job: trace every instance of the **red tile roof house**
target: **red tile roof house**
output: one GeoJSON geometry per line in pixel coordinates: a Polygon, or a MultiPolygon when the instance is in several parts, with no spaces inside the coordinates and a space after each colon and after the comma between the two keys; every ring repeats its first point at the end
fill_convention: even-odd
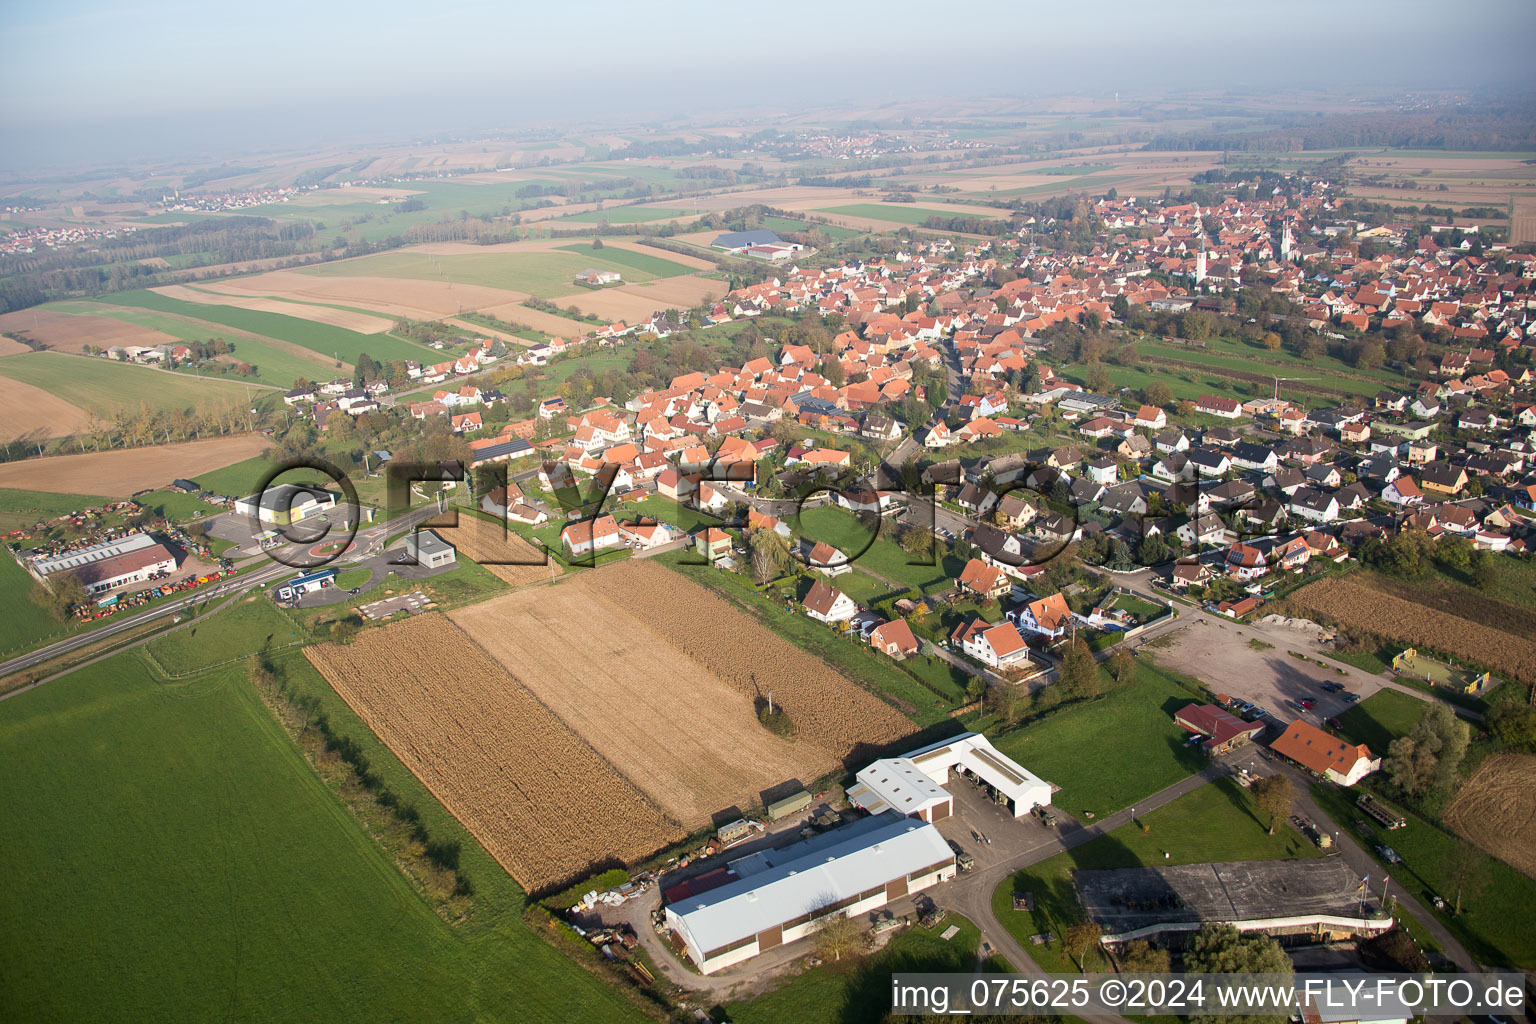
{"type": "Polygon", "coordinates": [[[979,559],[971,559],[966,565],[958,579],[959,585],[962,589],[986,598],[994,598],[1011,591],[1012,584],[1008,577],[998,569],[983,562],[979,559]]]}
{"type": "Polygon", "coordinates": [[[1208,756],[1214,756],[1228,751],[1260,736],[1266,727],[1262,722],[1247,722],[1212,704],[1204,705],[1190,704],[1175,714],[1175,722],[1190,732],[1207,738],[1200,746],[1208,756]]]}
{"type": "Polygon", "coordinates": [[[851,570],[849,559],[839,550],[824,542],[817,542],[808,553],[807,560],[812,568],[828,576],[835,576],[851,570]]]}
{"type": "Polygon", "coordinates": [[[897,660],[902,660],[919,652],[920,646],[906,621],[902,619],[896,619],[882,624],[870,632],[870,646],[897,660]]]}
{"type": "Polygon", "coordinates": [[[1271,744],[1271,749],[1301,766],[1342,786],[1350,787],[1370,773],[1379,770],[1381,762],[1364,744],[1351,744],[1340,738],[1331,735],[1299,719],[1291,723],[1284,733],[1271,744]]]}
{"type": "Polygon", "coordinates": [[[561,534],[562,544],[571,557],[621,547],[624,543],[616,522],[611,515],[603,515],[596,519],[577,522],[566,527],[561,534]]]}
{"type": "Polygon", "coordinates": [[[1010,621],[994,626],[977,617],[970,622],[957,627],[951,639],[959,644],[964,652],[986,665],[996,668],[1006,668],[1029,664],[1029,649],[1018,630],[1010,621]]]}
{"type": "Polygon", "coordinates": [[[819,621],[829,624],[850,619],[859,610],[852,599],[823,580],[819,580],[814,583],[803,602],[806,615],[819,621]]]}
{"type": "Polygon", "coordinates": [[[1196,412],[1231,419],[1238,419],[1242,414],[1242,408],[1241,403],[1234,399],[1207,395],[1202,395],[1196,401],[1196,412]]]}

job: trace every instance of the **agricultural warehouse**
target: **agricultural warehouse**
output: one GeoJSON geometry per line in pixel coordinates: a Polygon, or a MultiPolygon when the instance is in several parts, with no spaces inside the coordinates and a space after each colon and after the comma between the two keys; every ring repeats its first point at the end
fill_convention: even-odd
{"type": "Polygon", "coordinates": [[[1237,862],[1076,871],[1073,878],[1086,914],[1103,929],[1102,943],[1111,944],[1162,935],[1195,932],[1205,923],[1234,924],[1238,929],[1311,940],[1345,938],[1390,930],[1394,922],[1341,857],[1311,859],[1237,862]]]}
{"type": "Polygon", "coordinates": [[[1271,744],[1271,749],[1299,765],[1342,786],[1351,786],[1381,767],[1381,762],[1365,744],[1352,744],[1299,720],[1292,722],[1283,734],[1271,744]]]}
{"type": "Polygon", "coordinates": [[[924,889],[955,876],[955,854],[935,827],[888,813],[855,822],[792,846],[736,861],[731,866],[742,878],[666,907],[665,917],[702,973],[709,974],[815,932],[819,919],[838,912],[851,917],[883,906],[889,901],[924,889]]]}
{"type": "Polygon", "coordinates": [[[1267,727],[1261,722],[1251,722],[1245,721],[1215,705],[1190,704],[1175,714],[1175,722],[1193,734],[1206,737],[1200,748],[1209,756],[1214,756],[1228,751],[1259,737],[1267,727]]]}
{"type": "Polygon", "coordinates": [[[890,809],[928,821],[939,820],[952,812],[952,798],[942,787],[948,783],[951,772],[982,782],[1019,818],[1029,813],[1034,807],[1050,804],[1054,788],[996,749],[979,733],[967,733],[914,750],[899,758],[878,760],[857,774],[857,782],[848,792],[849,799],[874,815],[890,809]]]}
{"type": "Polygon", "coordinates": [[[139,533],[115,540],[32,561],[27,567],[30,573],[41,582],[47,583],[49,578],[61,573],[74,574],[91,594],[104,592],[120,586],[145,582],[157,573],[174,571],[177,566],[176,556],[171,550],[148,534],[139,533]]]}
{"type": "Polygon", "coordinates": [[[436,568],[452,564],[456,561],[456,549],[431,530],[420,530],[407,537],[405,547],[407,556],[421,566],[429,568],[436,568]]]}
{"type": "Polygon", "coordinates": [[[254,518],[263,523],[287,525],[305,520],[335,507],[336,501],[335,495],[320,488],[289,484],[279,484],[267,488],[260,493],[235,500],[235,512],[254,518]]]}

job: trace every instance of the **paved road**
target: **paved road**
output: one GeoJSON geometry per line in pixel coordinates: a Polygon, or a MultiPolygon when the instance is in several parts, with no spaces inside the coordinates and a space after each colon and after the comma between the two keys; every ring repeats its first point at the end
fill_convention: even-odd
{"type": "MultiPolygon", "coordinates": [[[[50,660],[155,620],[181,612],[192,606],[224,595],[240,593],[295,573],[295,568],[273,562],[266,566],[248,570],[235,577],[188,592],[183,596],[132,614],[116,616],[106,624],[0,663],[0,678],[50,660]]],[[[405,531],[437,514],[431,506],[413,511],[387,524],[376,524],[358,533],[354,548],[335,562],[336,566],[348,565],[371,558],[381,551],[389,536],[405,531]]],[[[39,684],[33,684],[0,695],[0,699],[12,697],[39,684]]]]}

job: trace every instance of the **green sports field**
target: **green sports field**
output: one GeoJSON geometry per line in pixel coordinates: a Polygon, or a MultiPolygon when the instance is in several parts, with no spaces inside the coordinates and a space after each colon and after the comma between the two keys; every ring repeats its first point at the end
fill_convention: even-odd
{"type": "MultiPolygon", "coordinates": [[[[237,669],[182,683],[159,682],[136,656],[127,653],[0,704],[0,802],[6,807],[8,840],[0,847],[0,916],[9,940],[0,944],[0,1016],[31,1022],[95,1020],[175,1021],[614,1021],[643,1020],[614,987],[590,975],[530,931],[520,915],[524,899],[510,880],[332,695],[323,707],[335,726],[358,738],[372,767],[435,835],[462,842],[461,869],[474,885],[474,917],[453,927],[437,915],[318,777],[237,669]]],[[[325,687],[299,658],[306,685],[325,687]]]]}
{"type": "Polygon", "coordinates": [[[663,274],[628,265],[620,258],[612,258],[606,248],[596,255],[573,252],[542,252],[494,253],[448,256],[430,256],[415,252],[397,252],[305,268],[298,272],[315,276],[373,276],[425,280],[440,280],[523,292],[544,299],[568,295],[580,289],[574,282],[576,275],[586,269],[610,270],[620,273],[628,283],[691,273],[689,268],[660,259],[671,271],[663,274]]]}
{"type": "Polygon", "coordinates": [[[119,409],[136,410],[143,404],[155,410],[191,409],[205,403],[216,406],[245,402],[249,393],[243,384],[211,379],[200,379],[127,363],[45,351],[19,354],[0,361],[0,375],[47,390],[67,402],[108,419],[119,409]]]}

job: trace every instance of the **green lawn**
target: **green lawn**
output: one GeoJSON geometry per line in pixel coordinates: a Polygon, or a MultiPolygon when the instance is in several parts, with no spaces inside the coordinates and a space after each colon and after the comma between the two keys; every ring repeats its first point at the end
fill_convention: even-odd
{"type": "Polygon", "coordinates": [[[200,474],[194,482],[211,493],[228,497],[242,497],[253,493],[266,475],[280,465],[261,456],[257,456],[214,471],[200,474]]]}
{"type": "Polygon", "coordinates": [[[388,253],[303,268],[300,273],[316,276],[355,276],[362,275],[427,280],[447,280],[451,282],[520,291],[544,299],[571,295],[582,288],[573,281],[577,274],[587,269],[612,270],[621,273],[626,282],[650,281],[659,277],[690,273],[687,267],[661,260],[673,269],[667,274],[658,274],[610,257],[606,249],[596,255],[573,252],[513,253],[492,253],[446,256],[430,256],[408,251],[388,253]]]}
{"type": "Polygon", "coordinates": [[[896,526],[889,520],[882,520],[879,532],[870,544],[871,529],[850,513],[829,504],[805,510],[797,523],[792,516],[787,521],[791,527],[798,528],[810,539],[829,543],[851,558],[864,549],[853,562],[857,567],[926,594],[948,590],[964,567],[964,563],[946,551],[937,557],[937,565],[909,565],[910,556],[895,542],[896,526]]]}
{"type": "MultiPolygon", "coordinates": [[[[475,917],[453,928],[438,917],[324,785],[238,672],[227,671],[182,684],[158,682],[137,658],[123,654],[0,705],[0,756],[7,766],[0,789],[8,825],[0,915],[12,940],[0,945],[6,1018],[19,1021],[144,1020],[502,1021],[643,1020],[614,988],[590,975],[530,932],[520,916],[524,899],[509,878],[333,696],[321,701],[333,727],[358,741],[371,767],[433,834],[461,844],[460,867],[474,883],[475,917]]],[[[294,655],[302,686],[330,693],[303,661],[294,655]]]]}
{"type": "Polygon", "coordinates": [[[266,598],[266,591],[258,590],[254,595],[243,598],[234,605],[190,625],[172,631],[149,642],[147,649],[157,665],[172,676],[181,676],[249,655],[267,647],[280,648],[302,640],[305,634],[266,598]]]}
{"type": "Polygon", "coordinates": [[[47,639],[61,635],[71,629],[70,624],[59,622],[40,606],[32,602],[29,596],[36,582],[8,553],[0,553],[0,614],[6,623],[4,639],[0,641],[0,655],[24,650],[35,646],[47,639]]]}
{"type": "Polygon", "coordinates": [[[1394,887],[1401,885],[1428,907],[1434,894],[1454,902],[1453,864],[1465,855],[1475,864],[1463,889],[1462,913],[1458,917],[1447,911],[1428,910],[1458,937],[1477,961],[1495,967],[1536,968],[1536,930],[1529,926],[1536,918],[1536,881],[1487,856],[1471,844],[1441,829],[1394,802],[1409,824],[1386,835],[1376,830],[1370,837],[1360,833],[1353,823],[1363,817],[1355,808],[1353,792],[1318,783],[1312,787],[1312,794],[1340,827],[1347,829],[1369,850],[1384,841],[1403,859],[1398,865],[1382,865],[1383,872],[1391,876],[1394,887]]]}
{"type": "MultiPolygon", "coordinates": [[[[718,526],[722,522],[718,517],[681,504],[658,494],[652,494],[641,501],[617,506],[617,510],[635,509],[639,514],[670,526],[691,532],[702,526],[718,526]]],[[[584,486],[580,493],[584,499],[588,493],[584,486]]]]}
{"type": "MultiPolygon", "coordinates": [[[[881,203],[862,203],[826,208],[815,211],[820,214],[838,214],[855,217],[875,219],[909,225],[920,225],[932,217],[946,218],[979,216],[969,211],[937,209],[902,203],[889,204],[881,203]]],[[[998,210],[994,216],[1004,216],[1004,211],[998,210]]]]}
{"type": "Polygon", "coordinates": [[[1340,732],[1354,742],[1365,743],[1377,756],[1384,756],[1391,740],[1408,733],[1417,723],[1429,706],[1426,702],[1396,691],[1383,689],[1339,715],[1340,732]]]}
{"type": "Polygon", "coordinates": [[[1100,817],[1121,809],[1184,778],[1203,764],[1204,758],[1196,748],[1182,746],[1189,735],[1173,722],[1173,713],[1198,698],[1143,658],[1138,660],[1135,684],[1096,700],[1050,713],[1042,720],[993,738],[994,745],[1037,775],[1063,787],[1052,802],[1081,819],[1086,810],[1100,817]],[[1093,757],[1083,757],[1087,750],[1096,751],[1093,757]]]}
{"type": "MultiPolygon", "coordinates": [[[[1246,791],[1225,777],[1192,792],[1142,818],[1149,831],[1130,824],[1008,876],[993,893],[993,909],[998,919],[1046,972],[1072,973],[1078,969],[1060,946],[1065,929],[1083,918],[1072,880],[1072,871],[1124,868],[1156,864],[1182,864],[1313,857],[1322,854],[1296,832],[1285,826],[1274,836],[1268,835],[1268,816],[1256,806],[1246,791]],[[1033,913],[1013,909],[1013,893],[1032,892],[1036,905],[1033,913]],[[1033,945],[1030,936],[1049,931],[1056,937],[1048,945],[1033,945]]],[[[1096,952],[1089,955],[1087,970],[1108,970],[1096,952]]]]}
{"type": "Polygon", "coordinates": [[[157,491],[149,494],[140,495],[134,500],[153,513],[170,521],[180,523],[190,522],[200,518],[221,513],[224,509],[209,504],[195,495],[169,491],[157,491]]]}
{"type": "MultiPolygon", "coordinates": [[[[828,579],[830,584],[845,593],[861,606],[867,606],[875,600],[892,593],[892,587],[856,569],[828,579]]],[[[821,574],[813,573],[814,577],[821,578],[821,574]]]]}
{"type": "Polygon", "coordinates": [[[681,209],[635,206],[621,206],[602,210],[597,210],[568,215],[560,219],[564,221],[591,223],[629,224],[668,220],[683,220],[697,215],[681,209]]]}
{"type": "Polygon", "coordinates": [[[192,409],[204,404],[222,406],[246,402],[248,389],[241,384],[211,379],[200,380],[129,363],[45,351],[19,354],[0,360],[0,375],[46,390],[67,402],[109,420],[117,410],[137,411],[142,404],[154,410],[192,409]]]}
{"type": "MultiPolygon", "coordinates": [[[[730,1019],[738,1024],[876,1024],[889,1019],[891,973],[902,972],[967,973],[976,970],[980,936],[977,926],[963,916],[952,913],[930,930],[914,925],[895,936],[885,948],[863,960],[806,968],[768,993],[746,1002],[726,1004],[730,1019]],[[952,925],[960,930],[947,942],[939,936],[952,925]]],[[[1001,961],[987,966],[989,970],[1005,971],[1007,967],[1001,961]]]]}
{"type": "MultiPolygon", "coordinates": [[[[331,356],[353,365],[364,351],[378,361],[411,359],[430,360],[438,353],[423,345],[387,334],[366,334],[285,314],[183,301],[145,290],[135,290],[102,297],[103,302],[177,314],[210,323],[210,334],[217,334],[219,324],[299,345],[323,356],[331,356]]],[[[323,265],[328,268],[354,267],[355,260],[323,265]]],[[[306,268],[305,273],[315,272],[318,268],[306,268]]]]}

